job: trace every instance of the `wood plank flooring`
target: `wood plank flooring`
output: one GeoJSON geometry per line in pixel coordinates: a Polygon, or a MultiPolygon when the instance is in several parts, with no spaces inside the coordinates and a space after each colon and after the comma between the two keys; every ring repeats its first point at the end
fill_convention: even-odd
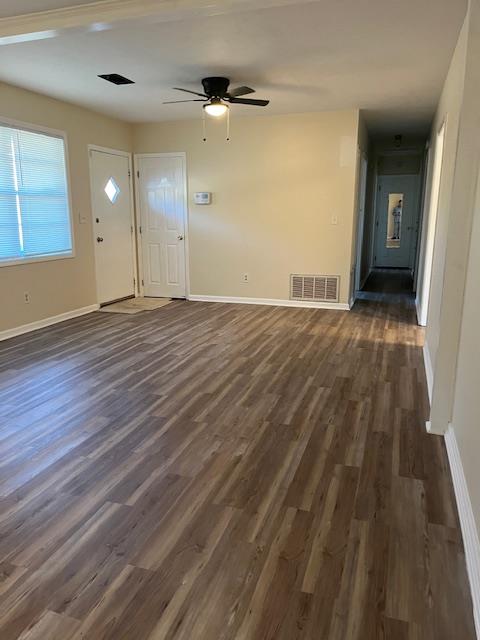
{"type": "Polygon", "coordinates": [[[385,293],[383,274],[376,274],[367,293],[350,312],[177,301],[162,309],[133,316],[96,313],[0,343],[0,636],[1,640],[471,640],[475,639],[463,548],[443,440],[425,433],[428,404],[422,356],[422,330],[415,325],[412,297],[402,292],[402,275],[394,294],[385,293]]]}

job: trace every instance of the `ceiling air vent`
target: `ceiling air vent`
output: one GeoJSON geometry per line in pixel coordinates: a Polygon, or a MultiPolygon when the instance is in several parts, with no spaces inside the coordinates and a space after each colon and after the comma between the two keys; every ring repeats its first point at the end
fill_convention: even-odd
{"type": "Polygon", "coordinates": [[[340,276],[306,275],[291,274],[290,298],[293,300],[313,301],[334,302],[338,302],[340,276]]]}
{"type": "Polygon", "coordinates": [[[99,75],[98,77],[116,85],[122,85],[133,84],[135,82],[119,74],[114,73],[112,74],[107,74],[99,75]]]}

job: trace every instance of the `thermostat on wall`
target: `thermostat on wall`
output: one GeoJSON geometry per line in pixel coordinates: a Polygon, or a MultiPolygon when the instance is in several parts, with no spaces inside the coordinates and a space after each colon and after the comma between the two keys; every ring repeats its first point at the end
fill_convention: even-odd
{"type": "Polygon", "coordinates": [[[195,192],[194,195],[194,200],[195,204],[204,205],[212,204],[211,203],[211,192],[195,192]]]}

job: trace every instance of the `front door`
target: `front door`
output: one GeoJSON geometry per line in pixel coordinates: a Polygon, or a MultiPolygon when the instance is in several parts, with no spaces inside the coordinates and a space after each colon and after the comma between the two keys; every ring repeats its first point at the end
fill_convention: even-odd
{"type": "Polygon", "coordinates": [[[415,175],[408,175],[404,176],[381,176],[378,181],[375,236],[375,258],[374,263],[376,267],[413,268],[418,230],[419,204],[419,178],[415,175]]]}
{"type": "Polygon", "coordinates": [[[182,298],[186,296],[185,231],[186,206],[185,189],[185,160],[184,155],[160,154],[152,156],[138,156],[137,161],[138,192],[140,209],[140,232],[142,252],[144,296],[165,297],[182,298]]]}
{"type": "Polygon", "coordinates": [[[134,270],[132,202],[130,187],[129,160],[128,155],[91,150],[90,155],[92,202],[97,294],[97,301],[102,304],[135,295],[134,270]]]}

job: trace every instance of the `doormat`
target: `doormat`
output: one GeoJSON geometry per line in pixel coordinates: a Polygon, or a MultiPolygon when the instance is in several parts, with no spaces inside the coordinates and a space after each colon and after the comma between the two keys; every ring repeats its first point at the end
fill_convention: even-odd
{"type": "Polygon", "coordinates": [[[171,303],[172,299],[160,298],[148,298],[138,297],[106,305],[99,309],[100,312],[127,314],[135,314],[144,311],[149,311],[158,309],[171,303]]]}

